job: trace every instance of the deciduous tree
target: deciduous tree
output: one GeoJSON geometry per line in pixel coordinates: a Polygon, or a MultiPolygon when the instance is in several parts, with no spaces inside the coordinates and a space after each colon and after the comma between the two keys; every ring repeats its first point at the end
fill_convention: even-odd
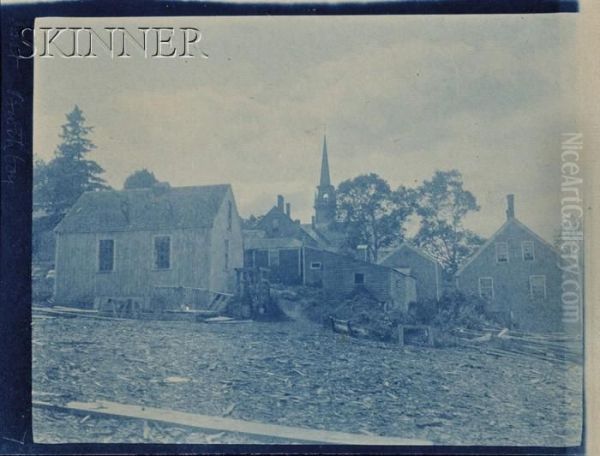
{"type": "Polygon", "coordinates": [[[431,180],[425,180],[415,193],[415,210],[420,219],[420,227],[414,240],[417,245],[437,259],[442,266],[447,279],[452,277],[462,262],[473,253],[482,244],[483,240],[479,235],[464,227],[463,222],[467,215],[480,209],[475,197],[470,191],[464,189],[462,175],[457,169],[448,171],[436,171],[431,180]]]}
{"type": "Polygon", "coordinates": [[[144,168],[140,170],[135,171],[125,179],[124,184],[124,189],[131,189],[150,188],[159,183],[153,172],[151,172],[144,168]]]}
{"type": "Polygon", "coordinates": [[[346,232],[346,247],[353,250],[360,245],[366,245],[369,257],[373,262],[378,260],[380,249],[401,242],[405,233],[405,224],[412,211],[411,192],[403,187],[394,192],[386,181],[376,174],[372,173],[365,175],[361,175],[343,182],[339,186],[337,192],[337,220],[346,232]]]}

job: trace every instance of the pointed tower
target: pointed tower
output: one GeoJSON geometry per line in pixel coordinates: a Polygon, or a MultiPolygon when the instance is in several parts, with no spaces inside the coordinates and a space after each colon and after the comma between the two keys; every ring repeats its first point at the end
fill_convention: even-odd
{"type": "Polygon", "coordinates": [[[335,188],[331,183],[329,169],[327,147],[326,137],[324,135],[320,180],[316,194],[314,207],[315,209],[315,225],[324,227],[328,226],[334,222],[336,210],[336,199],[335,188]]]}

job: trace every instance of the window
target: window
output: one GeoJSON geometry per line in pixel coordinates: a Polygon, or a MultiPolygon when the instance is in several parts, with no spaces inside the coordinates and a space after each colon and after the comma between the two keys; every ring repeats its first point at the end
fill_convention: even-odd
{"type": "Polygon", "coordinates": [[[479,277],[479,294],[482,299],[490,301],[494,299],[493,278],[489,277],[479,277]]]}
{"type": "Polygon", "coordinates": [[[268,268],[269,266],[269,254],[268,250],[256,250],[254,253],[254,267],[261,267],[268,268]]]}
{"type": "Polygon", "coordinates": [[[355,273],[354,276],[354,284],[359,285],[361,285],[365,283],[365,277],[364,273],[355,273]]]}
{"type": "Polygon", "coordinates": [[[496,245],[496,258],[498,263],[502,263],[510,261],[509,260],[508,249],[508,245],[507,242],[497,242],[496,245]]]}
{"type": "Polygon", "coordinates": [[[233,208],[231,201],[228,201],[227,223],[227,229],[230,230],[232,229],[233,208]]]}
{"type": "Polygon", "coordinates": [[[170,236],[156,236],[154,239],[154,265],[155,269],[170,269],[171,265],[170,263],[170,259],[171,247],[170,249],[171,240],[170,236]]]}
{"type": "Polygon", "coordinates": [[[114,270],[114,239],[103,239],[99,240],[98,257],[98,270],[101,272],[109,272],[114,270]]]}
{"type": "Polygon", "coordinates": [[[522,249],[522,256],[524,261],[533,261],[534,259],[534,246],[533,241],[523,241],[521,245],[522,249]]]}
{"type": "Polygon", "coordinates": [[[224,243],[224,267],[225,269],[229,269],[229,240],[225,240],[224,243]]]}
{"type": "Polygon", "coordinates": [[[254,250],[244,250],[243,254],[244,256],[244,267],[254,267],[254,250]]]}
{"type": "Polygon", "coordinates": [[[321,262],[311,262],[310,265],[310,269],[321,269],[322,265],[321,262]]]}
{"type": "Polygon", "coordinates": [[[546,277],[543,275],[532,275],[529,279],[530,291],[530,295],[532,299],[538,300],[542,300],[546,299],[546,277]]]}
{"type": "Polygon", "coordinates": [[[272,222],[272,227],[273,231],[278,231],[279,229],[279,219],[273,219],[272,222]]]}

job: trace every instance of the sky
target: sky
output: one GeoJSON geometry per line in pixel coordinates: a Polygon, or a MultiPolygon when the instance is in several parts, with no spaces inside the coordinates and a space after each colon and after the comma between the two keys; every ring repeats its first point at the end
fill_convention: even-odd
{"type": "Polygon", "coordinates": [[[66,115],[77,103],[94,129],[91,138],[98,148],[89,155],[105,169],[105,178],[114,188],[121,188],[125,178],[137,169],[146,168],[174,186],[231,183],[241,216],[266,213],[275,203],[276,195],[281,193],[292,206],[293,217],[309,223],[319,172],[323,135],[326,130],[332,183],[367,173],[376,172],[393,186],[416,186],[439,170],[458,169],[464,176],[465,187],[475,195],[482,209],[467,219],[466,226],[487,237],[505,221],[505,194],[515,193],[517,218],[550,241],[559,225],[561,133],[576,130],[574,103],[574,15],[556,15],[430,16],[228,17],[109,19],[44,19],[45,25],[108,26],[192,26],[202,30],[202,40],[193,51],[196,58],[146,59],[133,51],[131,59],[114,59],[100,55],[95,59],[36,58],[34,92],[34,155],[47,160],[52,159],[66,115]]]}

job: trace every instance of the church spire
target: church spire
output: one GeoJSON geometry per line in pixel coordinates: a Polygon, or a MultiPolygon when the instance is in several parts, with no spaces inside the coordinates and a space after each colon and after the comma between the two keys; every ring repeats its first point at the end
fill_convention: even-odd
{"type": "Polygon", "coordinates": [[[324,134],[323,144],[321,170],[320,180],[315,198],[315,222],[317,226],[326,227],[331,225],[335,221],[336,205],[336,194],[335,189],[331,182],[329,170],[328,156],[326,136],[324,134]]]}
{"type": "Polygon", "coordinates": [[[322,154],[321,174],[320,178],[320,182],[319,186],[323,188],[331,185],[330,177],[328,160],[327,145],[326,136],[324,136],[322,154]]]}

